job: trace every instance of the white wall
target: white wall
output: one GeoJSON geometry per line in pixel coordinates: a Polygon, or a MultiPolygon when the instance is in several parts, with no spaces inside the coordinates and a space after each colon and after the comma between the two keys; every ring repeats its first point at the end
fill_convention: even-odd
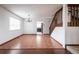
{"type": "Polygon", "coordinates": [[[64,47],[65,41],[65,32],[63,27],[56,27],[52,33],[51,36],[53,38],[57,41],[64,47]]]}
{"type": "Polygon", "coordinates": [[[68,27],[66,31],[66,44],[79,44],[79,27],[68,27]]]}
{"type": "Polygon", "coordinates": [[[24,34],[36,34],[37,32],[37,22],[40,21],[43,23],[43,34],[49,34],[49,27],[52,20],[52,18],[44,18],[42,19],[38,18],[34,18],[33,17],[32,22],[24,22],[24,34]]]}
{"type": "Polygon", "coordinates": [[[23,20],[9,12],[0,7],[0,44],[1,44],[14,38],[22,34],[23,34],[23,29],[22,31],[23,27],[23,23],[22,25],[23,21],[23,20]],[[12,30],[14,31],[9,30],[9,18],[11,17],[15,18],[21,21],[21,29],[19,30],[12,30]]]}
{"type": "Polygon", "coordinates": [[[24,34],[36,34],[36,22],[32,21],[33,22],[24,22],[24,34]]]}

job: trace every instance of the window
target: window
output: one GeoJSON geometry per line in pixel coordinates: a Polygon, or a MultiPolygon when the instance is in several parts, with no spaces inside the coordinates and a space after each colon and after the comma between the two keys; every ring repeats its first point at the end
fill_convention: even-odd
{"type": "Polygon", "coordinates": [[[20,24],[21,26],[21,22],[18,20],[14,18],[10,17],[9,24],[9,29],[12,30],[19,30],[21,28],[20,24]]]}
{"type": "Polygon", "coordinates": [[[41,28],[41,26],[42,22],[37,22],[37,28],[41,28]]]}

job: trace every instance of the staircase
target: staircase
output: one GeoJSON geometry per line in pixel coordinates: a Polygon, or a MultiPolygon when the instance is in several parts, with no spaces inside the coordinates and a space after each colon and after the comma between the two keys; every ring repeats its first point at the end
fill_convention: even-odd
{"type": "Polygon", "coordinates": [[[68,11],[70,14],[70,18],[71,18],[69,23],[68,21],[68,26],[75,26],[73,27],[77,26],[75,27],[79,26],[79,4],[69,4],[68,7],[68,11]]]}
{"type": "Polygon", "coordinates": [[[55,14],[53,19],[52,20],[52,21],[49,28],[49,33],[51,34],[55,28],[56,27],[61,27],[62,25],[62,8],[60,8],[55,14]]]}

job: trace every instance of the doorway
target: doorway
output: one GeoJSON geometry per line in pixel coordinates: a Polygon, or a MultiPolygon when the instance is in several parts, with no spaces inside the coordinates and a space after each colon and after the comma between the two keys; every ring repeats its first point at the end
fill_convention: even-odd
{"type": "Polygon", "coordinates": [[[37,34],[43,34],[43,23],[40,21],[38,21],[37,24],[37,34]]]}

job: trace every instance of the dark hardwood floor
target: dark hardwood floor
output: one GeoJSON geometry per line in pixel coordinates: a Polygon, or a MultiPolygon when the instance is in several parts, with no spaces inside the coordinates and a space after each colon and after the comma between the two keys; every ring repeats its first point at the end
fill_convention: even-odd
{"type": "Polygon", "coordinates": [[[69,54],[70,52],[64,49],[58,42],[53,39],[48,35],[23,35],[15,39],[4,44],[0,46],[0,54],[13,54],[11,53],[16,54],[69,54]]]}
{"type": "Polygon", "coordinates": [[[1,51],[0,49],[0,54],[70,54],[70,52],[64,49],[20,49],[22,50],[16,49],[2,49],[1,51]]]}

